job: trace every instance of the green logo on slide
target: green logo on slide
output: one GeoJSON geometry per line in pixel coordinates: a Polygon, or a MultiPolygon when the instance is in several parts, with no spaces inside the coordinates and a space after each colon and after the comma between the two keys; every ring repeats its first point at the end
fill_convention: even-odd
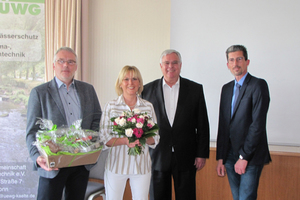
{"type": "Polygon", "coordinates": [[[27,12],[32,15],[38,15],[41,13],[41,9],[39,4],[42,3],[44,3],[45,0],[1,0],[0,3],[0,14],[8,14],[11,12],[15,14],[16,15],[25,15],[26,13],[27,12]]]}

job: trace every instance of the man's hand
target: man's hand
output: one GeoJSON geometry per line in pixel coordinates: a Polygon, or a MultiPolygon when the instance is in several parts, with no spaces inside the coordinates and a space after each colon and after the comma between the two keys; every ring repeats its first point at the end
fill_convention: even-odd
{"type": "Polygon", "coordinates": [[[44,157],[40,156],[39,156],[36,161],[38,165],[42,168],[47,171],[58,170],[58,168],[49,168],[47,165],[46,159],[44,157]]]}
{"type": "Polygon", "coordinates": [[[246,169],[248,162],[249,161],[245,160],[239,159],[234,166],[235,172],[240,175],[244,174],[246,171],[246,169]]]}
{"type": "Polygon", "coordinates": [[[206,161],[206,158],[201,158],[197,157],[196,159],[195,157],[195,163],[194,164],[197,169],[197,171],[201,170],[205,165],[206,161]]]}
{"type": "Polygon", "coordinates": [[[218,162],[216,170],[217,170],[217,175],[223,177],[226,175],[225,165],[224,167],[223,163],[223,159],[219,159],[218,162]]]}

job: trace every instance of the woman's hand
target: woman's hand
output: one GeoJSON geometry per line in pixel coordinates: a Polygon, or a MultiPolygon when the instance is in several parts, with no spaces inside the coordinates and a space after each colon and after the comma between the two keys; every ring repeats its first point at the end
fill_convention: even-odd
{"type": "Polygon", "coordinates": [[[106,143],[106,146],[110,147],[122,145],[126,145],[130,148],[137,146],[135,145],[142,146],[142,144],[138,141],[140,140],[136,140],[133,142],[129,143],[129,141],[127,137],[122,137],[124,138],[113,138],[106,143]]]}
{"type": "Polygon", "coordinates": [[[155,141],[153,137],[148,138],[146,140],[146,144],[150,145],[154,145],[155,143],[155,141]]]}
{"type": "Polygon", "coordinates": [[[141,146],[141,142],[140,144],[139,140],[135,140],[134,142],[129,143],[129,142],[128,138],[123,138],[126,139],[126,145],[130,148],[132,148],[136,146],[136,145],[141,146]]]}

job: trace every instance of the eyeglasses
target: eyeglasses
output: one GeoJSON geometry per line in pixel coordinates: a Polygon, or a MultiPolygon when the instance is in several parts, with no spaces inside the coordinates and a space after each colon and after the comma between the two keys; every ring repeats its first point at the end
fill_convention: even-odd
{"type": "Polygon", "coordinates": [[[245,58],[243,57],[238,57],[236,58],[237,59],[233,58],[228,59],[229,64],[230,63],[234,63],[235,59],[236,61],[236,62],[240,62],[245,58]]]}
{"type": "Polygon", "coordinates": [[[62,65],[66,62],[68,65],[72,65],[71,66],[76,64],[76,61],[72,60],[67,60],[67,61],[60,59],[55,61],[57,62],[57,63],[61,65],[62,65]]]}
{"type": "Polygon", "coordinates": [[[162,65],[169,65],[169,64],[173,65],[177,65],[181,62],[177,61],[169,62],[170,61],[166,61],[162,63],[164,64],[162,65]]]}
{"type": "Polygon", "coordinates": [[[138,78],[134,78],[136,77],[129,79],[131,78],[124,78],[123,81],[128,82],[129,82],[130,79],[132,82],[138,81],[138,78]]]}

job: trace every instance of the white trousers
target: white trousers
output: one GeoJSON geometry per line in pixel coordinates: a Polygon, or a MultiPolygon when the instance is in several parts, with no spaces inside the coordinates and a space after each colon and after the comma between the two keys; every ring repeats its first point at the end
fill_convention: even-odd
{"type": "Polygon", "coordinates": [[[131,187],[132,197],[133,200],[148,200],[149,191],[151,175],[151,172],[150,172],[146,174],[133,174],[127,175],[119,174],[115,174],[107,170],[105,170],[104,182],[105,186],[106,200],[123,200],[124,191],[126,186],[127,179],[129,179],[130,187],[131,187]]]}

